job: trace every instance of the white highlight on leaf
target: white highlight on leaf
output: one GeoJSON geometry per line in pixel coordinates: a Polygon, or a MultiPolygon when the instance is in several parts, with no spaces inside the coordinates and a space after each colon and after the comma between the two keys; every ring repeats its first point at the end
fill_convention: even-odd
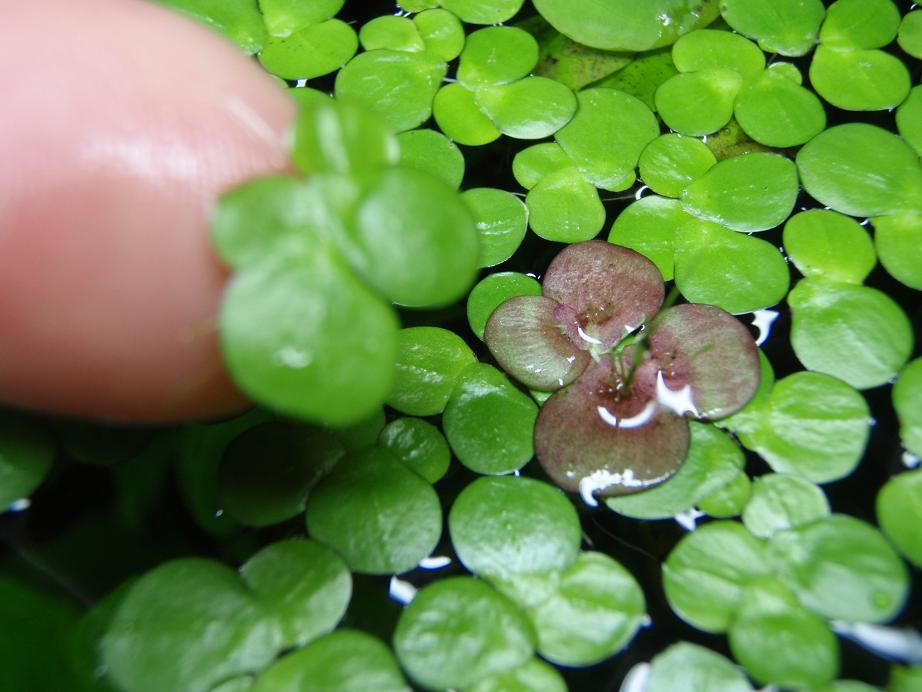
{"type": "Polygon", "coordinates": [[[19,512],[27,510],[31,507],[31,500],[28,498],[21,498],[11,502],[8,508],[8,511],[13,512],[19,512]]]}
{"type": "Polygon", "coordinates": [[[684,529],[687,531],[692,532],[697,529],[697,520],[706,516],[706,513],[693,506],[692,508],[684,512],[679,513],[674,516],[675,521],[684,529]]]}
{"type": "Polygon", "coordinates": [[[415,586],[409,582],[398,579],[396,576],[392,576],[389,583],[389,596],[394,600],[404,605],[407,605],[414,600],[417,590],[415,586]]]}
{"type": "Polygon", "coordinates": [[[627,429],[637,428],[643,426],[653,418],[656,412],[657,406],[656,402],[651,400],[639,413],[633,416],[619,419],[607,409],[603,406],[597,406],[597,412],[604,422],[610,426],[618,428],[627,429]]]}
{"type": "Polygon", "coordinates": [[[602,341],[588,334],[584,331],[580,325],[577,325],[577,331],[579,336],[585,341],[591,344],[597,345],[601,345],[602,341]]]}
{"type": "Polygon", "coordinates": [[[594,497],[596,491],[604,490],[615,485],[631,488],[644,488],[651,483],[635,478],[633,469],[626,469],[623,473],[617,472],[611,472],[605,469],[600,469],[579,480],[579,492],[583,501],[590,507],[597,507],[598,503],[594,497]]]}
{"type": "Polygon", "coordinates": [[[832,621],[830,625],[834,632],[854,641],[869,651],[888,660],[900,661],[910,664],[922,664],[922,636],[917,630],[909,628],[899,628],[863,623],[851,623],[840,621],[832,621]]]}
{"type": "Polygon", "coordinates": [[[921,459],[910,451],[907,450],[902,453],[902,462],[905,467],[909,469],[915,469],[922,465],[922,459],[921,459]]]}
{"type": "Polygon", "coordinates": [[[637,663],[628,672],[622,682],[619,692],[644,692],[647,687],[652,669],[650,663],[637,663]]]}
{"type": "Polygon", "coordinates": [[[419,563],[419,567],[430,570],[434,570],[441,569],[450,565],[452,561],[450,557],[446,556],[430,556],[425,558],[419,563]]]}
{"type": "Polygon", "coordinates": [[[656,393],[656,398],[659,403],[668,408],[674,411],[677,415],[682,416],[686,413],[691,413],[696,417],[700,417],[700,413],[694,403],[693,399],[691,386],[687,384],[678,390],[671,390],[665,383],[662,370],[657,372],[656,393]]]}

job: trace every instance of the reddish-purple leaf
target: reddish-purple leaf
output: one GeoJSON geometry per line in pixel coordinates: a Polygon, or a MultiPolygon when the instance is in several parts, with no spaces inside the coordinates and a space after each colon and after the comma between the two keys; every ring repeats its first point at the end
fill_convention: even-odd
{"type": "Polygon", "coordinates": [[[576,310],[580,329],[578,334],[586,343],[587,349],[594,345],[602,349],[612,348],[626,335],[648,320],[654,317],[663,303],[664,286],[660,272],[652,262],[635,251],[600,240],[594,240],[571,245],[560,252],[550,264],[543,282],[544,295],[576,310]]]}
{"type": "Polygon", "coordinates": [[[649,346],[651,358],[662,371],[662,382],[677,398],[686,386],[690,395],[694,416],[701,418],[722,418],[739,410],[753,397],[759,384],[760,372],[758,352],[752,336],[736,318],[714,306],[699,304],[683,304],[664,310],[652,324],[649,346]]]}
{"type": "Polygon", "coordinates": [[[593,503],[593,495],[612,496],[637,492],[665,481],[677,471],[687,454],[690,436],[687,420],[659,404],[656,397],[656,367],[648,360],[637,369],[629,386],[625,383],[630,369],[630,358],[605,356],[591,365],[581,377],[549,398],[540,411],[535,427],[535,447],[538,458],[544,469],[559,486],[569,491],[579,491],[587,502],[593,503]]]}
{"type": "Polygon", "coordinates": [[[548,298],[537,296],[519,296],[506,301],[495,310],[488,321],[484,333],[484,340],[501,367],[509,374],[530,388],[545,391],[554,391],[571,382],[585,369],[590,359],[590,355],[568,336],[567,323],[574,320],[573,311],[548,298]]]}

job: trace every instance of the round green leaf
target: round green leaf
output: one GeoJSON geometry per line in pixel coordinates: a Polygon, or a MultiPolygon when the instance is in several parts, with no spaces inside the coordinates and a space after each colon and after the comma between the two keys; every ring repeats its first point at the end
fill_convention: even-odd
{"type": "Polygon", "coordinates": [[[538,11],[553,27],[573,40],[588,46],[606,50],[639,52],[671,44],[680,36],[696,28],[706,26],[719,15],[716,3],[702,3],[695,0],[650,0],[640,3],[629,0],[595,0],[581,5],[578,11],[574,11],[572,2],[565,0],[537,0],[534,4],[538,11]]]}
{"type": "Polygon", "coordinates": [[[892,400],[900,425],[900,435],[906,449],[917,456],[922,457],[922,358],[916,358],[904,367],[893,387],[892,394],[892,400]]]}
{"type": "Polygon", "coordinates": [[[533,659],[524,665],[509,672],[486,678],[469,688],[469,692],[566,692],[568,688],[563,678],[557,669],[538,659],[533,659]]]}
{"type": "Polygon", "coordinates": [[[674,275],[674,247],[676,228],[691,218],[682,208],[679,201],[652,195],[632,203],[617,216],[609,232],[608,241],[634,250],[651,260],[660,272],[664,280],[671,280],[674,275]]]}
{"type": "Polygon", "coordinates": [[[286,242],[307,242],[314,238],[305,204],[310,202],[313,196],[303,182],[283,175],[273,175],[256,179],[233,189],[221,196],[213,211],[211,222],[212,240],[223,262],[234,269],[242,269],[265,257],[270,257],[279,245],[286,242]]]}
{"type": "Polygon", "coordinates": [[[367,290],[327,248],[320,246],[309,251],[270,258],[235,276],[225,291],[219,322],[223,356],[230,372],[239,387],[252,398],[289,415],[340,426],[356,422],[382,404],[392,386],[398,324],[393,310],[367,290]]]}
{"type": "Polygon", "coordinates": [[[225,448],[220,468],[219,487],[223,509],[236,521],[249,526],[267,526],[292,518],[304,510],[310,489],[339,462],[346,452],[335,437],[321,430],[279,422],[268,422],[248,429],[239,435],[225,448]]]}
{"type": "Polygon", "coordinates": [[[715,68],[723,68],[732,69],[739,73],[745,82],[751,82],[761,74],[765,67],[765,56],[755,44],[738,34],[726,31],[703,29],[686,34],[678,39],[672,49],[672,58],[677,69],[683,73],[715,68]]]}
{"type": "Polygon", "coordinates": [[[922,567],[922,535],[919,530],[922,520],[922,470],[916,470],[895,475],[886,482],[877,494],[876,503],[876,516],[883,532],[904,556],[917,567],[922,567]]]}
{"type": "Polygon", "coordinates": [[[752,536],[739,522],[721,521],[707,524],[684,536],[672,551],[663,565],[663,586],[670,605],[678,616],[693,626],[708,632],[718,633],[726,631],[732,622],[740,602],[744,586],[754,577],[770,573],[770,569],[764,544],[752,536]]]}
{"type": "Polygon", "coordinates": [[[439,580],[421,589],[400,616],[394,635],[394,648],[403,667],[419,685],[434,689],[466,688],[486,678],[511,671],[526,663],[534,654],[534,632],[519,608],[484,582],[468,577],[453,577],[439,580]]]}
{"type": "Polygon", "coordinates": [[[423,419],[405,417],[393,420],[381,431],[380,444],[408,467],[429,482],[434,483],[441,479],[447,471],[450,463],[450,450],[447,442],[438,428],[423,419]]]}
{"type": "Polygon", "coordinates": [[[874,241],[880,261],[889,274],[902,283],[917,290],[922,290],[922,214],[898,214],[889,216],[872,218],[875,234],[874,241]]]}
{"type": "Polygon", "coordinates": [[[642,181],[655,192],[668,197],[679,197],[690,183],[701,176],[716,163],[716,159],[706,145],[699,140],[673,133],[657,137],[644,148],[639,160],[639,170],[642,181]]]}
{"type": "Polygon", "coordinates": [[[715,305],[733,314],[750,312],[777,304],[788,292],[790,273],[784,258],[775,245],[761,239],[733,231],[711,222],[694,220],[681,225],[675,239],[675,278],[678,289],[689,301],[715,305]]]}
{"type": "Polygon", "coordinates": [[[55,447],[45,433],[35,424],[19,416],[3,413],[0,417],[0,512],[6,511],[18,501],[28,497],[41,483],[51,468],[55,455],[55,447]]]}
{"type": "Polygon", "coordinates": [[[822,103],[813,93],[791,80],[777,69],[765,71],[764,76],[752,84],[743,88],[737,97],[734,106],[734,116],[745,133],[755,141],[766,146],[784,148],[802,145],[824,130],[826,123],[826,116],[822,103]]]}
{"type": "Polygon", "coordinates": [[[827,483],[847,476],[854,470],[864,453],[870,430],[871,421],[868,406],[862,395],[842,381],[830,376],[813,372],[799,372],[778,381],[772,390],[758,428],[751,433],[751,448],[766,460],[774,471],[799,475],[815,483],[827,483]]]}
{"type": "Polygon", "coordinates": [[[922,11],[912,11],[903,16],[901,23],[899,27],[897,40],[900,47],[907,53],[915,58],[922,59],[922,11]]]}
{"type": "Polygon", "coordinates": [[[893,666],[891,670],[891,675],[888,686],[889,692],[914,692],[922,682],[922,665],[914,666],[893,666]]]}
{"type": "Polygon", "coordinates": [[[358,39],[351,26],[338,19],[330,19],[321,23],[309,25],[286,37],[271,37],[264,46],[258,57],[263,66],[270,72],[287,80],[310,79],[328,74],[340,68],[350,60],[358,48],[358,39]]]}
{"type": "Polygon", "coordinates": [[[819,35],[820,42],[827,46],[842,48],[872,49],[884,47],[896,38],[901,19],[900,12],[891,0],[838,0],[829,7],[819,35]]]}
{"type": "Polygon", "coordinates": [[[681,685],[686,692],[752,692],[752,687],[742,672],[730,661],[715,651],[689,642],[680,642],[672,645],[652,659],[645,692],[674,692],[677,681],[681,681],[681,685]]]}
{"type": "Polygon", "coordinates": [[[576,98],[571,90],[558,82],[542,77],[531,76],[510,84],[484,87],[474,92],[474,101],[503,134],[518,139],[540,139],[552,135],[569,122],[578,108],[576,98]]]}
{"type": "Polygon", "coordinates": [[[528,209],[520,199],[511,193],[493,188],[476,188],[464,191],[462,197],[472,211],[480,241],[480,255],[477,266],[489,267],[502,263],[512,256],[524,239],[527,230],[528,216],[528,209]]]}
{"type": "Polygon", "coordinates": [[[537,480],[507,476],[496,478],[479,478],[467,486],[456,499],[450,512],[448,524],[453,546],[459,558],[467,569],[481,577],[504,577],[564,570],[576,561],[582,536],[579,518],[571,502],[559,489],[537,480]]]}
{"type": "Polygon", "coordinates": [[[586,666],[595,664],[615,654],[627,645],[638,630],[645,615],[645,601],[643,592],[635,579],[624,567],[607,555],[597,552],[583,552],[571,567],[561,575],[557,591],[550,598],[527,612],[538,636],[538,652],[546,659],[558,665],[573,666],[586,666]]]}
{"type": "Polygon", "coordinates": [[[396,660],[388,647],[378,639],[364,632],[348,629],[340,629],[313,642],[306,647],[289,654],[278,660],[258,677],[252,692],[345,692],[351,690],[372,690],[383,692],[404,692],[408,689],[396,660]]]}
{"type": "Polygon", "coordinates": [[[899,137],[881,128],[861,123],[850,123],[827,129],[801,148],[796,159],[802,183],[807,192],[825,206],[852,216],[877,216],[906,211],[922,211],[922,165],[917,154],[899,137]]]}
{"type": "Polygon", "coordinates": [[[784,228],[783,243],[786,252],[801,274],[808,278],[819,277],[832,281],[861,284],[874,268],[877,259],[873,244],[867,231],[853,219],[830,210],[816,209],[796,214],[789,219],[784,228]]]}
{"type": "Polygon", "coordinates": [[[450,83],[442,87],[436,94],[432,105],[433,115],[440,129],[450,138],[460,144],[471,146],[483,145],[494,141],[502,134],[480,108],[475,101],[474,92],[457,83],[450,83]]]}
{"type": "Polygon", "coordinates": [[[719,130],[729,122],[732,116],[735,99],[742,86],[742,77],[734,70],[723,68],[711,68],[694,72],[676,74],[661,84],[655,93],[655,108],[667,126],[678,133],[695,137],[711,134],[719,130]]]}
{"type": "Polygon", "coordinates": [[[810,66],[810,80],[817,93],[832,105],[845,110],[858,111],[868,111],[892,109],[901,103],[908,94],[911,86],[909,70],[898,58],[879,50],[857,50],[832,48],[822,45],[817,48],[810,66]]]}
{"type": "Polygon", "coordinates": [[[699,502],[699,509],[709,516],[719,519],[728,519],[740,515],[751,494],[751,482],[749,476],[744,471],[738,471],[732,480],[699,502]]]}
{"type": "Polygon", "coordinates": [[[720,5],[720,11],[725,21],[735,30],[758,41],[760,47],[765,51],[788,56],[800,56],[809,52],[814,46],[825,12],[822,0],[724,0],[720,5]]]}
{"type": "Polygon", "coordinates": [[[639,519],[667,519],[690,509],[732,480],[744,465],[744,458],[741,450],[728,435],[712,425],[690,422],[691,441],[687,457],[675,476],[658,486],[633,495],[606,499],[607,506],[618,514],[639,519]]]}
{"type": "Polygon", "coordinates": [[[884,293],[869,287],[829,282],[819,279],[804,279],[797,284],[787,298],[792,311],[791,344],[799,360],[807,369],[832,375],[859,389],[871,388],[888,382],[909,359],[913,348],[913,330],[908,318],[897,303],[884,293]]]}
{"type": "Polygon", "coordinates": [[[381,49],[358,54],[336,74],[335,94],[338,99],[351,100],[366,106],[399,132],[415,128],[429,118],[432,112],[433,99],[446,73],[447,65],[424,52],[411,53],[381,49]]]}
{"type": "Polygon", "coordinates": [[[799,688],[827,683],[838,674],[839,666],[838,642],[827,624],[821,619],[803,609],[783,585],[769,577],[752,583],[744,589],[737,615],[730,627],[728,637],[731,651],[753,679],[762,684],[773,683],[786,688],[799,688]]]}
{"type": "Polygon", "coordinates": [[[404,572],[413,568],[434,549],[441,535],[442,515],[438,497],[430,484],[399,461],[386,449],[371,449],[342,462],[314,488],[306,513],[307,525],[311,537],[337,551],[353,571],[370,574],[391,574],[404,572]]]}
{"type": "Polygon", "coordinates": [[[595,187],[586,181],[575,167],[570,166],[559,170],[544,177],[530,190],[525,201],[529,212],[529,225],[538,236],[555,242],[576,243],[594,238],[602,229],[605,219],[605,210],[595,187]]]}
{"type": "Polygon", "coordinates": [[[535,455],[532,438],[538,408],[532,399],[518,390],[501,372],[487,364],[474,363],[461,372],[443,413],[443,429],[454,453],[462,464],[476,472],[491,475],[509,473],[520,468],[535,455]]]}
{"type": "Polygon", "coordinates": [[[776,227],[787,219],[793,208],[799,192],[797,170],[790,160],[779,155],[756,152],[733,157],[719,162],[687,187],[682,196],[682,202],[685,210],[703,219],[721,224],[734,230],[747,232],[767,230],[776,227]]]}
{"type": "Polygon", "coordinates": [[[465,164],[463,155],[457,146],[441,133],[427,129],[419,129],[401,133],[397,138],[400,148],[400,163],[407,167],[427,172],[453,188],[459,188],[464,175],[465,164]]]}
{"type": "Polygon", "coordinates": [[[770,552],[775,573],[791,588],[804,606],[822,617],[850,622],[884,623],[896,616],[902,608],[909,592],[909,575],[904,563],[881,533],[869,524],[847,515],[833,514],[810,523],[774,534],[770,543],[770,552]]]}
{"type": "Polygon", "coordinates": [[[768,538],[776,532],[805,524],[829,514],[829,502],[820,487],[799,476],[771,473],[756,478],[752,487],[751,495],[742,513],[743,523],[752,534],[760,538],[768,538]]]}
{"type": "Polygon", "coordinates": [[[275,620],[268,617],[234,571],[222,564],[198,558],[187,558],[164,563],[143,575],[132,585],[112,617],[101,643],[102,661],[113,682],[128,692],[161,692],[165,690],[209,690],[221,681],[260,669],[269,664],[281,647],[281,633],[275,620]]]}
{"type": "Polygon", "coordinates": [[[388,405],[403,413],[416,416],[435,415],[443,411],[461,372],[468,366],[476,362],[475,356],[465,342],[452,331],[436,327],[423,326],[407,328],[400,331],[397,338],[396,380],[387,400],[388,405]]]}
{"type": "Polygon", "coordinates": [[[441,5],[447,10],[453,13],[464,22],[471,24],[477,24],[490,25],[505,22],[513,17],[520,10],[524,0],[440,0],[441,5]]]}
{"type": "Polygon", "coordinates": [[[475,285],[468,297],[467,304],[467,318],[472,330],[478,338],[483,339],[485,326],[493,311],[508,299],[518,296],[541,296],[541,287],[537,280],[527,275],[514,272],[504,272],[489,275],[475,285]]]}
{"type": "MultiPolygon", "coordinates": [[[[259,8],[266,26],[271,35],[284,37],[313,24],[317,24],[329,19],[336,15],[344,5],[344,0],[259,0],[259,8]]],[[[229,6],[236,3],[225,3],[229,6]]]]}
{"type": "Polygon", "coordinates": [[[513,160],[512,167],[513,175],[519,184],[526,189],[531,189],[544,177],[559,170],[572,166],[572,162],[557,142],[547,142],[530,146],[517,153],[513,160]]]}
{"type": "Polygon", "coordinates": [[[347,258],[365,280],[391,301],[410,307],[442,306],[453,302],[466,293],[474,279],[479,248],[472,215],[457,192],[441,181],[422,171],[396,167],[382,171],[374,180],[358,206],[348,242],[347,258]]]}
{"type": "Polygon", "coordinates": [[[588,182],[607,190],[622,190],[631,186],[635,179],[635,169],[643,149],[659,135],[659,124],[650,109],[638,99],[626,93],[606,88],[592,88],[578,92],[579,109],[573,119],[555,135],[557,141],[588,182]]]}
{"type": "Polygon", "coordinates": [[[426,50],[446,62],[453,60],[459,56],[464,46],[465,40],[464,29],[456,15],[444,9],[427,9],[412,17],[417,29],[424,42],[426,50]]]}
{"type": "Polygon", "coordinates": [[[175,9],[224,35],[250,55],[257,53],[263,46],[267,38],[266,28],[256,3],[252,0],[229,2],[225,0],[159,0],[161,4],[175,9]]]}
{"type": "Polygon", "coordinates": [[[384,15],[374,18],[362,25],[358,35],[360,43],[365,51],[369,51],[377,49],[388,49],[398,51],[422,51],[425,47],[424,42],[412,20],[406,17],[391,15],[384,15]]]}
{"type": "Polygon", "coordinates": [[[334,629],[344,614],[351,596],[352,584],[351,576],[345,564],[334,552],[316,542],[300,539],[291,539],[270,544],[251,557],[240,569],[241,577],[270,617],[274,618],[281,633],[282,648],[299,647],[334,629]]]}
{"type": "MultiPolygon", "coordinates": [[[[898,108],[896,114],[896,122],[898,131],[902,138],[922,157],[922,85],[913,88],[907,98],[898,108]]],[[[922,33],[922,21],[920,21],[920,33],[922,33]]],[[[917,13],[922,19],[922,12],[917,13]]]]}
{"type": "Polygon", "coordinates": [[[507,84],[523,78],[531,73],[538,61],[538,43],[532,36],[521,28],[502,26],[494,26],[477,30],[468,35],[461,54],[457,72],[458,82],[471,89],[492,85],[507,84]]]}
{"type": "MultiPolygon", "coordinates": [[[[397,164],[401,152],[400,147],[389,127],[369,110],[350,104],[337,102],[325,97],[302,105],[295,125],[292,157],[299,170],[306,175],[324,172],[365,174],[371,169],[397,164]]],[[[298,187],[289,183],[294,199],[286,205],[289,216],[299,211],[304,217],[306,208],[316,201],[298,198],[298,187]]],[[[281,210],[275,210],[275,217],[286,219],[281,210]]],[[[258,180],[246,187],[256,187],[258,180]]],[[[277,194],[281,195],[286,190],[282,187],[277,194]]],[[[299,217],[295,216],[291,221],[296,222],[299,217]]],[[[266,200],[265,205],[271,204],[271,200],[266,200]]]]}

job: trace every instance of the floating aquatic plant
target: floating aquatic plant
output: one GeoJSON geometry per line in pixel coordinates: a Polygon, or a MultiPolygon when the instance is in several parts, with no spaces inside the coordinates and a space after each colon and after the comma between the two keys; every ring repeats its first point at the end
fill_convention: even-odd
{"type": "Polygon", "coordinates": [[[213,213],[213,239],[220,258],[233,273],[219,317],[224,360],[239,387],[262,406],[232,420],[141,434],[7,416],[0,420],[0,504],[31,522],[47,533],[41,507],[74,505],[73,480],[90,506],[52,544],[27,545],[0,581],[3,662],[0,678],[12,689],[232,692],[435,689],[561,691],[628,670],[625,689],[751,691],[759,686],[864,692],[886,684],[883,660],[893,660],[888,690],[908,692],[922,685],[911,583],[922,558],[919,533],[922,385],[915,292],[922,287],[922,87],[913,85],[922,51],[922,14],[887,0],[608,0],[401,0],[397,8],[334,0],[160,0],[224,34],[275,75],[301,108],[290,140],[295,173],[251,181],[225,195],[213,213]],[[79,551],[95,580],[75,571],[73,592],[104,596],[86,612],[20,578],[79,551]],[[726,635],[725,654],[675,639],[675,618],[703,632],[726,635]],[[865,681],[836,680],[842,669],[865,681]]]}

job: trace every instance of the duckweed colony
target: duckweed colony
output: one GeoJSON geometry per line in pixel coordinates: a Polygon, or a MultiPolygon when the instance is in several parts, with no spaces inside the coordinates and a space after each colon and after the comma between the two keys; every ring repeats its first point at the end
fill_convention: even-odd
{"type": "Polygon", "coordinates": [[[242,691],[455,689],[462,690],[750,690],[766,685],[809,691],[922,690],[918,572],[922,561],[922,363],[916,338],[922,313],[922,10],[888,0],[607,0],[406,0],[398,6],[330,0],[162,0],[227,35],[274,74],[302,108],[291,141],[299,176],[260,178],[226,194],[213,213],[214,246],[233,273],[219,318],[223,353],[235,381],[259,406],[232,420],[157,431],[119,430],[5,414],[0,419],[0,499],[9,552],[3,559],[0,688],[13,690],[242,691]]]}

